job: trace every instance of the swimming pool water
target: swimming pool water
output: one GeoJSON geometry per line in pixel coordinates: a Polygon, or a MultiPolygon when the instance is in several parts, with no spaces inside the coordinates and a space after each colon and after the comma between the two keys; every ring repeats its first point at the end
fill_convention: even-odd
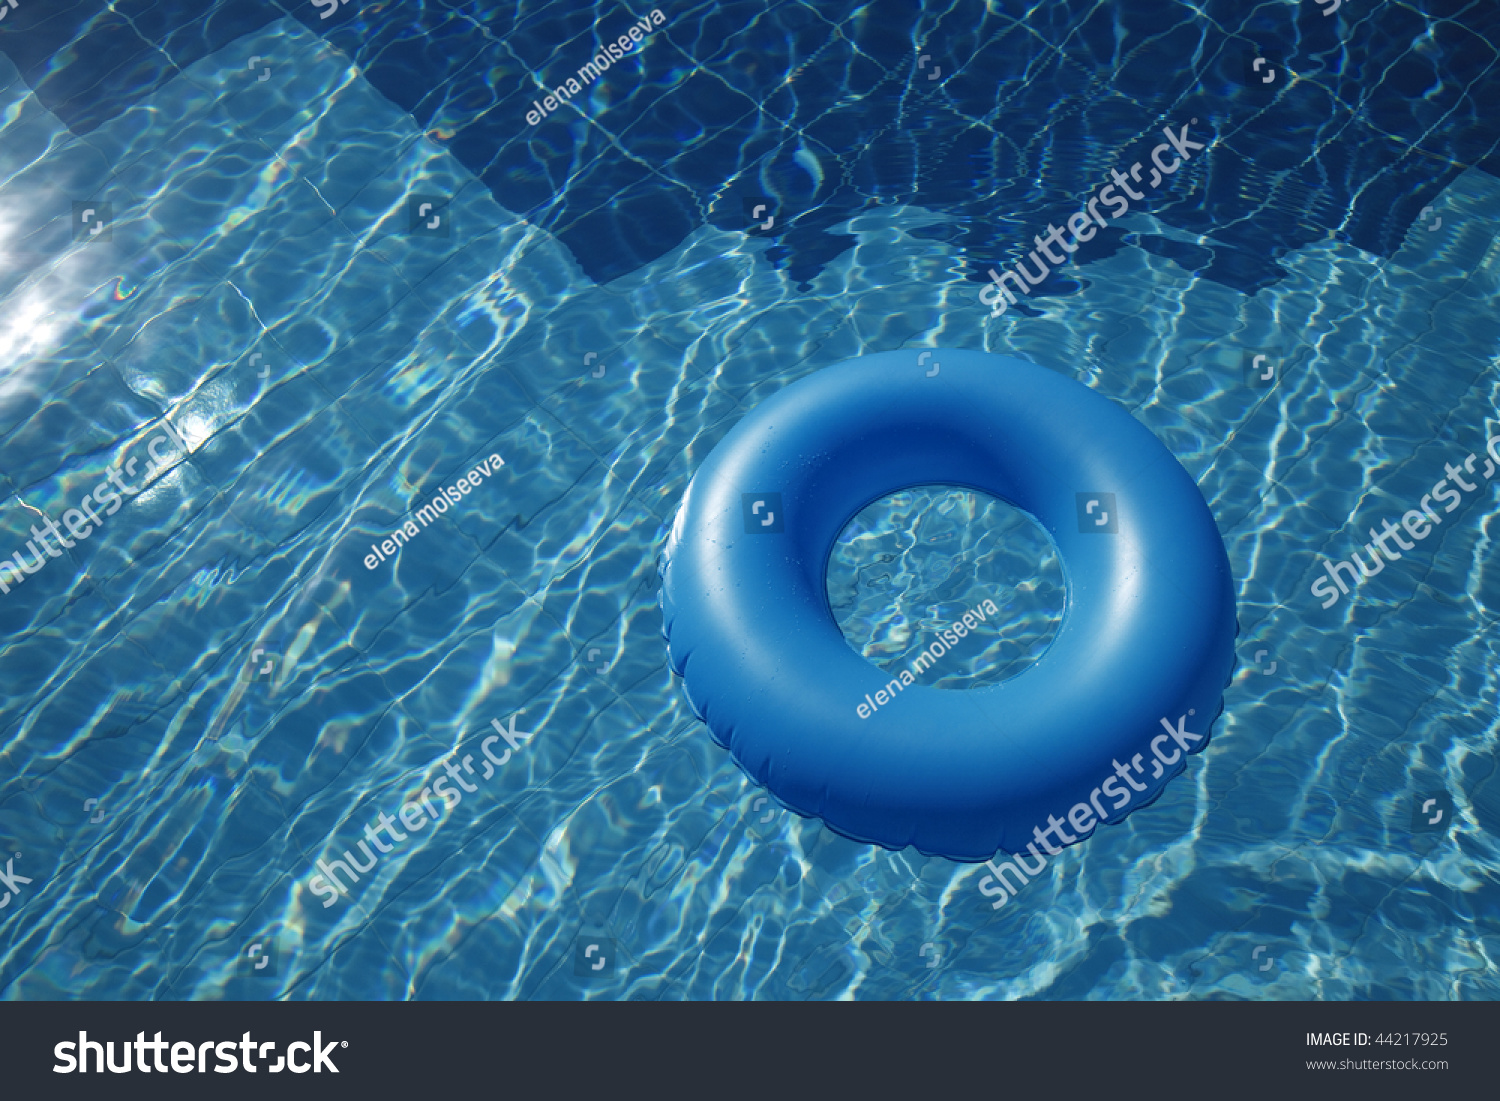
{"type": "MultiPolygon", "coordinates": [[[[1500,934],[1496,694],[1499,519],[1488,482],[1415,548],[1327,610],[1310,592],[1324,559],[1346,559],[1500,431],[1500,119],[1500,15],[1489,5],[1246,5],[969,3],[942,9],[718,4],[672,8],[642,50],[537,128],[525,106],[633,20],[626,11],[580,4],[350,3],[324,24],[313,4],[19,3],[0,27],[0,552],[10,555],[130,458],[144,470],[165,424],[182,440],[146,490],[0,598],[0,859],[31,880],[0,913],[0,995],[23,998],[1495,998],[1500,934]],[[723,434],[771,392],[862,352],[950,347],[1006,351],[1075,377],[1124,405],[1163,440],[1199,484],[1224,535],[1237,584],[1240,662],[1210,745],[1153,805],[1065,852],[1000,911],[976,890],[984,868],[862,846],[778,808],[714,745],[665,667],[655,561],[688,480],[723,434]],[[1212,146],[996,321],[977,292],[1097,186],[1195,116],[1212,146]],[[329,908],[308,880],[460,759],[509,719],[533,738],[439,821],[398,843],[329,908]],[[492,452],[506,462],[389,562],[367,569],[369,547],[492,452]],[[1452,821],[1425,829],[1416,811],[1450,798],[1452,821]],[[247,969],[247,946],[275,942],[275,967],[247,969]],[[579,966],[588,943],[607,948],[608,967],[579,966]],[[446,236],[415,215],[433,200],[446,236]]],[[[1007,585],[1020,601],[995,643],[944,674],[956,691],[1034,657],[1061,602],[1045,540],[994,527],[953,495],[914,492],[867,511],[831,567],[830,598],[846,633],[880,663],[917,649],[918,616],[939,624],[1007,585]]]]}
{"type": "Polygon", "coordinates": [[[999,683],[1018,675],[1043,655],[1055,635],[1065,607],[1065,582],[1056,549],[1043,527],[1023,511],[996,498],[968,490],[921,488],[890,495],[868,506],[844,527],[827,567],[828,603],[851,646],[893,676],[910,669],[918,684],[959,689],[999,683]],[[999,617],[984,633],[972,633],[946,648],[941,661],[918,672],[914,662],[956,622],[987,600],[993,600],[999,617]]]}

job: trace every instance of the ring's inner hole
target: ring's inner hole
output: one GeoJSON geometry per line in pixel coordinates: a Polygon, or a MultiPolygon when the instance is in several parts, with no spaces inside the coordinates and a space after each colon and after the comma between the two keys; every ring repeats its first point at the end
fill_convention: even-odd
{"type": "Polygon", "coordinates": [[[1065,583],[1057,551],[1043,528],[1028,514],[988,494],[940,486],[923,486],[889,495],[867,506],[844,527],[831,554],[826,577],[827,596],[842,633],[854,649],[894,677],[909,669],[916,683],[943,688],[974,688],[998,683],[1020,674],[1040,657],[1056,634],[1065,604],[1065,583]],[[981,609],[986,617],[960,636],[955,628],[969,612],[977,622],[981,609]]]}

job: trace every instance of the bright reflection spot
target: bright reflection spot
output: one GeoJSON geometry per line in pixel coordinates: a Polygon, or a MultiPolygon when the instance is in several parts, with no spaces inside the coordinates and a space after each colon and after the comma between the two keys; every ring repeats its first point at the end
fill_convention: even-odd
{"type": "Polygon", "coordinates": [[[0,395],[5,395],[19,387],[18,368],[53,348],[65,323],[65,317],[51,306],[40,289],[34,288],[0,301],[0,395]]]}
{"type": "Polygon", "coordinates": [[[39,361],[52,354],[62,341],[66,329],[75,322],[76,307],[100,280],[90,276],[83,251],[79,245],[30,272],[24,272],[14,246],[33,224],[22,220],[19,212],[32,206],[22,195],[0,207],[0,275],[11,277],[24,274],[29,278],[0,299],[0,400],[24,392],[33,379],[39,361]]]}
{"type": "Polygon", "coordinates": [[[172,421],[172,427],[189,453],[197,451],[213,434],[214,427],[210,420],[203,416],[192,413],[185,413],[172,421]]]}

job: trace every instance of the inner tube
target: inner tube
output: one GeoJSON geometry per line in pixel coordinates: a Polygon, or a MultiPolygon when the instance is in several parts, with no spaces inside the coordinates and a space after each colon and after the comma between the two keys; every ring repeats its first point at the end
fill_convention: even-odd
{"type": "Polygon", "coordinates": [[[1191,477],[1151,432],[1113,402],[1071,378],[1010,356],[959,350],[881,352],[848,360],[793,383],[757,407],[720,441],[689,484],[660,560],[663,625],[671,662],[693,710],[746,773],[790,809],[857,841],[969,862],[1014,853],[1050,835],[1052,853],[1149,803],[1206,743],[1232,669],[1236,619],[1230,566],[1216,523],[1191,477]],[[1003,499],[1037,519],[1056,545],[1066,582],[1066,606],[1053,643],[1033,665],[1004,683],[966,690],[933,689],[881,670],[854,650],[840,632],[826,594],[826,567],[838,534],[869,503],[902,489],[932,485],[962,487],[1003,499]]]}

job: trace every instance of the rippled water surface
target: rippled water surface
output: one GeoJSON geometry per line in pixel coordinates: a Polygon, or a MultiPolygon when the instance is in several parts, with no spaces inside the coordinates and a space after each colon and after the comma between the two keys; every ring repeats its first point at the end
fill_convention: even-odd
{"type": "MultiPolygon", "coordinates": [[[[736,9],[678,9],[640,64],[589,91],[587,110],[529,134],[516,88],[600,14],[567,10],[476,39],[480,5],[342,11],[326,35],[305,9],[206,19],[190,50],[176,38],[171,64],[76,93],[65,44],[0,36],[0,555],[21,551],[44,516],[57,517],[132,463],[135,496],[1,597],[0,847],[33,882],[0,913],[0,994],[8,998],[1493,998],[1500,994],[1500,782],[1495,778],[1500,536],[1494,481],[1483,481],[1420,544],[1325,610],[1309,586],[1500,433],[1500,183],[1481,122],[1426,110],[1495,63],[1452,63],[1404,108],[1318,73],[1339,48],[1338,22],[1307,24],[1279,55],[1297,77],[1286,101],[1235,92],[1240,63],[1199,57],[1155,117],[1130,52],[1089,62],[1058,12],[974,11],[984,66],[966,66],[952,42],[903,44],[901,62],[840,60],[866,26],[787,4],[784,25],[736,9]],[[656,562],[678,501],[722,435],[765,398],[816,369],[873,350],[971,347],[1015,354],[1077,379],[1130,409],[1197,480],[1222,532],[1236,579],[1240,634],[1233,682],[1210,744],[1156,803],[1067,850],[995,911],[976,888],[983,869],[849,841],[780,809],[716,746],[666,666],[656,562]],[[1194,165],[1035,295],[992,321],[977,300],[984,270],[1022,255],[1166,123],[1231,100],[1214,127],[1213,170],[1194,165]],[[503,460],[388,561],[372,550],[470,469],[503,460]],[[361,853],[366,830],[443,779],[461,796],[361,853]],[[1375,151],[1335,179],[1293,152],[1299,134],[1375,151]],[[337,900],[313,892],[318,864],[347,854],[367,869],[337,900]],[[448,234],[418,232],[412,196],[441,198],[448,234]],[[721,80],[748,106],[711,110],[697,83],[721,80]],[[1452,799],[1452,821],[1430,831],[1416,809],[1434,795],[1452,799]],[[270,975],[246,970],[246,945],[274,940],[270,975]],[[108,202],[108,233],[90,234],[76,204],[108,202]],[[741,200],[767,199],[783,222],[758,229],[741,200]],[[916,70],[919,47],[950,65],[946,85],[916,70]],[[594,972],[583,947],[608,946],[609,966],[594,972]]],[[[995,627],[927,680],[956,690],[1017,675],[1045,649],[1064,607],[1062,570],[1045,532],[1004,503],[939,487],[897,493],[857,517],[829,571],[830,603],[849,641],[886,669],[986,598],[1001,609],[995,627]]],[[[1414,67],[1458,33],[1401,25],[1414,67]]]]}
{"type": "Polygon", "coordinates": [[[910,668],[918,684],[962,689],[998,683],[1020,674],[1044,653],[1056,632],[1065,607],[1065,583],[1057,553],[1043,527],[1024,512],[997,499],[966,490],[936,488],[901,492],[873,503],[852,520],[841,535],[828,567],[829,605],[852,647],[894,676],[910,668]],[[941,639],[944,630],[975,610],[985,610],[984,624],[941,653],[941,660],[918,671],[914,660],[941,639]]]}

